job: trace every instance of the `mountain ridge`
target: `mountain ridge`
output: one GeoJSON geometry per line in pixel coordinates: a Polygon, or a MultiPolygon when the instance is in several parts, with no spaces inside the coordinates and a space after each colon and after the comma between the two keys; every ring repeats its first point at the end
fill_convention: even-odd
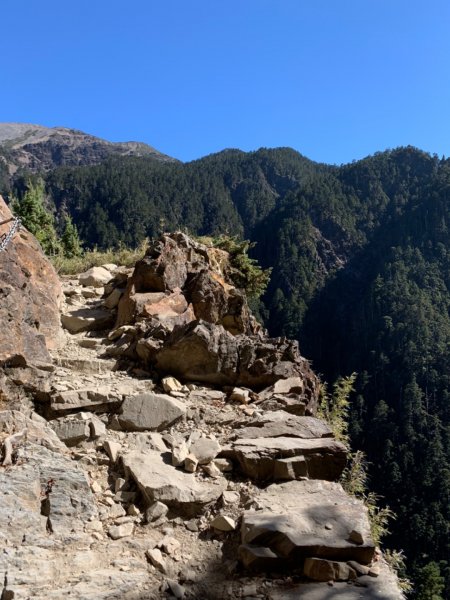
{"type": "Polygon", "coordinates": [[[22,123],[7,123],[0,123],[0,154],[11,175],[22,169],[33,171],[49,170],[58,166],[74,166],[98,164],[112,155],[131,156],[146,156],[155,160],[171,162],[177,160],[160,152],[154,148],[142,142],[131,141],[123,142],[112,142],[78,130],[59,126],[53,127],[22,123]]]}

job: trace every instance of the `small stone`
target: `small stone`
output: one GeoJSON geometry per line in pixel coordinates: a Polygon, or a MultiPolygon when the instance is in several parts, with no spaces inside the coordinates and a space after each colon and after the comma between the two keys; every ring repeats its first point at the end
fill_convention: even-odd
{"type": "Polygon", "coordinates": [[[211,464],[203,465],[202,467],[203,471],[210,477],[213,478],[217,478],[221,476],[222,474],[220,470],[214,463],[209,463],[211,464]]]}
{"type": "Polygon", "coordinates": [[[133,534],[134,529],[134,525],[131,521],[127,523],[121,524],[117,526],[115,525],[111,526],[108,531],[108,535],[115,540],[130,536],[133,534]]]}
{"type": "Polygon", "coordinates": [[[130,504],[127,510],[127,514],[131,516],[138,516],[141,514],[139,509],[133,504],[130,504]]]}
{"type": "Polygon", "coordinates": [[[103,443],[103,447],[107,453],[112,463],[115,463],[117,460],[122,447],[120,443],[109,440],[105,440],[103,443]]]}
{"type": "Polygon", "coordinates": [[[109,517],[113,519],[117,519],[117,518],[125,516],[126,514],[125,510],[121,504],[114,503],[111,507],[109,513],[109,517]]]}
{"type": "Polygon", "coordinates": [[[378,577],[380,574],[380,569],[378,566],[374,566],[369,568],[368,575],[372,577],[378,577]]]}
{"type": "Polygon", "coordinates": [[[94,415],[90,418],[89,426],[90,434],[91,438],[98,438],[102,436],[106,435],[106,427],[104,423],[100,419],[94,415]]]}
{"type": "Polygon", "coordinates": [[[240,497],[239,493],[234,491],[227,490],[223,492],[222,497],[222,501],[224,505],[236,505],[240,502],[240,497]]]}
{"type": "Polygon", "coordinates": [[[121,524],[133,522],[133,517],[125,515],[118,518],[114,521],[114,524],[119,525],[121,524]]]}
{"type": "Polygon", "coordinates": [[[364,539],[362,534],[360,531],[353,529],[350,533],[348,539],[352,542],[356,544],[361,545],[364,543],[364,539]]]}
{"type": "Polygon", "coordinates": [[[190,531],[194,532],[198,532],[199,530],[198,524],[196,520],[195,519],[191,519],[185,522],[185,527],[190,531]]]}
{"type": "Polygon", "coordinates": [[[243,586],[242,591],[242,595],[243,597],[256,596],[258,593],[257,587],[256,583],[252,582],[243,586]]]}
{"type": "Polygon", "coordinates": [[[100,485],[97,481],[93,481],[90,486],[92,491],[94,494],[98,494],[102,492],[102,489],[100,485]]]}
{"type": "Polygon", "coordinates": [[[171,556],[178,553],[181,547],[180,542],[176,538],[169,536],[165,536],[158,545],[165,553],[171,556]]]}
{"type": "Polygon", "coordinates": [[[128,503],[132,502],[136,499],[137,493],[132,491],[120,491],[115,494],[114,498],[117,502],[128,503]]]}
{"type": "Polygon", "coordinates": [[[120,477],[115,480],[114,488],[116,493],[122,490],[124,487],[126,483],[126,480],[120,477]]]}
{"type": "Polygon", "coordinates": [[[162,379],[161,383],[163,388],[166,393],[174,392],[178,392],[182,390],[182,385],[176,378],[172,377],[166,377],[162,379]]]}
{"type": "Polygon", "coordinates": [[[367,565],[362,565],[356,561],[348,561],[347,564],[355,571],[358,576],[364,576],[369,574],[370,567],[366,566],[367,565]]]}
{"type": "Polygon", "coordinates": [[[167,568],[166,563],[161,552],[158,548],[154,548],[146,550],[146,556],[153,566],[163,573],[167,573],[167,568]]]}
{"type": "Polygon", "coordinates": [[[219,531],[225,532],[234,531],[237,526],[236,522],[230,517],[223,515],[218,515],[211,523],[211,527],[219,531]]]}
{"type": "Polygon", "coordinates": [[[156,521],[156,520],[166,516],[168,511],[168,506],[161,502],[157,501],[147,508],[146,513],[145,511],[146,521],[149,523],[156,521]]]}
{"type": "Polygon", "coordinates": [[[194,455],[197,459],[200,465],[204,465],[210,463],[217,455],[220,452],[221,448],[217,440],[209,438],[203,437],[192,443],[190,449],[190,453],[194,455]]]}
{"type": "Polygon", "coordinates": [[[175,597],[175,598],[180,599],[184,598],[185,594],[185,588],[177,582],[172,580],[167,580],[167,583],[172,593],[175,597]]]}
{"type": "Polygon", "coordinates": [[[233,463],[230,459],[226,458],[217,458],[214,460],[214,464],[219,468],[221,472],[231,472],[233,469],[233,463]]]}
{"type": "Polygon", "coordinates": [[[183,465],[189,453],[188,447],[185,441],[181,440],[182,441],[174,441],[172,448],[172,465],[176,467],[183,465]]]}
{"type": "Polygon", "coordinates": [[[184,462],[184,469],[188,472],[193,473],[197,470],[198,462],[197,457],[190,453],[186,458],[184,462]]]}

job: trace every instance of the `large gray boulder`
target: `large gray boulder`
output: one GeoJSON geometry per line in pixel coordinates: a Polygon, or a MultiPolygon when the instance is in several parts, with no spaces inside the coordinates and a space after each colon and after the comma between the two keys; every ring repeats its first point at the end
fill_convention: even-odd
{"type": "Polygon", "coordinates": [[[320,479],[333,481],[339,478],[346,465],[347,448],[332,438],[319,438],[305,439],[294,437],[259,437],[257,438],[238,438],[227,448],[222,451],[221,455],[238,463],[241,471],[252,479],[266,481],[277,479],[296,479],[306,477],[313,479],[320,479]]]}
{"type": "Polygon", "coordinates": [[[245,511],[242,520],[241,539],[243,547],[240,552],[240,557],[245,566],[256,565],[257,561],[250,561],[252,549],[265,554],[257,548],[267,548],[266,556],[277,562],[279,568],[303,569],[304,559],[313,557],[339,561],[355,560],[363,564],[369,564],[375,555],[375,545],[372,541],[366,507],[357,499],[349,497],[338,483],[322,481],[293,481],[280,484],[272,484],[257,495],[258,511],[245,511]],[[352,542],[355,530],[361,535],[361,543],[352,542]]]}
{"type": "Polygon", "coordinates": [[[174,423],[185,416],[186,412],[186,407],[184,403],[170,396],[163,394],[156,394],[149,392],[126,397],[121,408],[121,413],[118,418],[121,426],[124,430],[131,431],[143,431],[148,430],[161,431],[169,427],[174,423]]]}
{"type": "Polygon", "coordinates": [[[163,503],[173,510],[187,516],[195,515],[206,505],[217,500],[227,487],[227,480],[222,477],[205,481],[201,481],[193,474],[179,470],[172,466],[170,453],[160,453],[156,451],[147,451],[146,453],[132,452],[124,455],[122,459],[126,472],[130,474],[136,482],[149,505],[158,501],[163,503]]]}

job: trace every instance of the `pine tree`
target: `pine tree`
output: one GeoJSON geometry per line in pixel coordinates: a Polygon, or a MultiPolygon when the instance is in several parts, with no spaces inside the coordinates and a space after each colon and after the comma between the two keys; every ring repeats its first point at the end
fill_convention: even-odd
{"type": "Polygon", "coordinates": [[[70,258],[81,256],[83,252],[77,228],[74,224],[69,214],[65,218],[64,229],[63,234],[61,238],[61,242],[63,251],[65,257],[70,258]]]}
{"type": "Polygon", "coordinates": [[[42,180],[39,180],[35,183],[28,181],[26,190],[21,199],[13,198],[13,210],[21,219],[25,227],[36,237],[45,253],[49,255],[55,255],[61,253],[61,246],[56,232],[54,218],[52,214],[44,207],[44,184],[42,180]]]}

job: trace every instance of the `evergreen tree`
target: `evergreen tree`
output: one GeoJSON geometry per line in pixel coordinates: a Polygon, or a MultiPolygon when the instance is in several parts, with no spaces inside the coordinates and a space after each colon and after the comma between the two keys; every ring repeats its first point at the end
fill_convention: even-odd
{"type": "Polygon", "coordinates": [[[64,230],[61,239],[61,243],[63,251],[65,257],[70,258],[81,256],[83,252],[77,228],[74,224],[70,215],[65,215],[64,230]]]}
{"type": "Polygon", "coordinates": [[[20,199],[13,198],[13,209],[17,215],[21,218],[24,226],[36,237],[45,253],[49,255],[55,255],[61,252],[61,246],[56,231],[54,217],[44,206],[44,182],[40,179],[35,183],[28,180],[26,190],[20,199]]]}

